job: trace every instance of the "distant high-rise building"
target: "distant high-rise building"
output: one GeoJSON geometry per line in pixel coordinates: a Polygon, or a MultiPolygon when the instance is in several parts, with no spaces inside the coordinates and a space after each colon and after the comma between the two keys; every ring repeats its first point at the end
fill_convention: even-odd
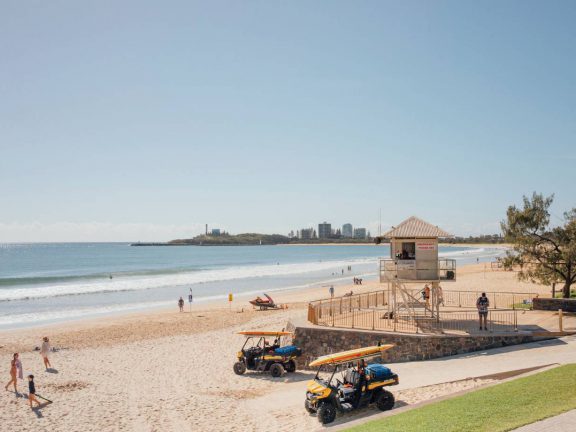
{"type": "Polygon", "coordinates": [[[304,228],[300,230],[300,234],[299,238],[302,239],[310,239],[314,238],[314,230],[311,228],[304,228]]]}
{"type": "Polygon", "coordinates": [[[353,236],[353,228],[352,224],[348,223],[342,226],[342,237],[347,238],[352,238],[353,236]]]}
{"type": "Polygon", "coordinates": [[[365,239],[366,237],[366,228],[355,228],[353,231],[353,237],[359,239],[365,239]]]}
{"type": "Polygon", "coordinates": [[[332,230],[331,225],[332,224],[325,222],[318,224],[318,237],[321,239],[326,239],[332,237],[332,230]]]}

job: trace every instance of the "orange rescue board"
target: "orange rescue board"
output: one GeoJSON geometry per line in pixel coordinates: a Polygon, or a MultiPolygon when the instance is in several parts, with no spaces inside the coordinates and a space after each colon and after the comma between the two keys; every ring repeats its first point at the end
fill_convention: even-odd
{"type": "Polygon", "coordinates": [[[386,344],[388,345],[374,346],[362,348],[331,354],[317,358],[309,364],[310,368],[327,364],[344,363],[344,362],[356,360],[377,355],[386,350],[393,348],[396,345],[390,344],[386,344]]]}
{"type": "Polygon", "coordinates": [[[237,334],[248,336],[270,336],[268,337],[277,336],[275,337],[284,336],[288,336],[293,334],[292,332],[278,331],[241,331],[237,334]]]}

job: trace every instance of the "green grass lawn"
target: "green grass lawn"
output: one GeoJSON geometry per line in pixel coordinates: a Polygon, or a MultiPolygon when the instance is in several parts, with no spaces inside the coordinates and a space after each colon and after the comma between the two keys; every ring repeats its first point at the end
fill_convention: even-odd
{"type": "MultiPolygon", "coordinates": [[[[570,294],[570,298],[576,298],[576,290],[571,290],[570,294]]],[[[556,292],[555,297],[556,298],[563,298],[563,295],[561,291],[560,292],[556,292]]]]}
{"type": "Polygon", "coordinates": [[[383,419],[370,422],[347,430],[358,432],[384,431],[404,432],[472,432],[479,431],[494,432],[507,431],[576,408],[576,364],[570,364],[533,375],[472,392],[458,397],[432,404],[383,419]]]}

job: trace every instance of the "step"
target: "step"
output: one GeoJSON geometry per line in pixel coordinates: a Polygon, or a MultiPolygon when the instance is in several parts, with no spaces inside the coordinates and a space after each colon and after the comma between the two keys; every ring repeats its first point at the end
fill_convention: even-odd
{"type": "Polygon", "coordinates": [[[353,408],[352,404],[348,403],[342,403],[341,406],[342,410],[345,411],[351,411],[353,408]]]}

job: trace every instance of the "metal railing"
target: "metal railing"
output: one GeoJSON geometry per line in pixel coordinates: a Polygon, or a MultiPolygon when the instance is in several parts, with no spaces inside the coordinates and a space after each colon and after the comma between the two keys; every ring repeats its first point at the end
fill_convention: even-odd
{"type": "MultiPolygon", "coordinates": [[[[494,310],[499,309],[513,309],[532,310],[532,300],[540,295],[536,293],[497,292],[485,292],[489,300],[489,308],[494,310]]],[[[448,307],[469,308],[475,308],[477,300],[483,292],[477,291],[459,291],[445,290],[442,295],[443,299],[443,305],[448,307]]]]}
{"type": "MultiPolygon", "coordinates": [[[[392,304],[393,300],[390,290],[380,290],[366,293],[320,300],[309,303],[308,310],[308,320],[312,323],[317,325],[342,328],[389,331],[412,333],[448,333],[487,334],[479,329],[479,316],[475,308],[479,293],[464,291],[445,291],[443,297],[444,301],[442,305],[470,309],[459,311],[441,311],[435,316],[427,314],[425,308],[414,309],[412,314],[400,313],[394,314],[392,304]]],[[[523,305],[522,301],[537,296],[530,293],[487,293],[491,303],[487,318],[488,331],[497,333],[518,331],[517,310],[521,307],[511,307],[519,304],[523,305]]]]}
{"type": "Polygon", "coordinates": [[[310,302],[309,307],[309,316],[311,312],[315,318],[319,320],[327,316],[331,316],[334,314],[342,315],[346,312],[350,312],[354,310],[358,310],[374,308],[386,306],[389,302],[390,298],[390,294],[388,290],[380,290],[371,292],[353,295],[337,297],[310,302]],[[312,313],[310,307],[314,308],[312,313]]]}
{"type": "MultiPolygon", "coordinates": [[[[373,309],[359,309],[345,310],[341,313],[335,309],[321,316],[313,323],[322,326],[341,328],[388,331],[408,333],[440,334],[447,333],[486,334],[484,330],[479,329],[479,314],[475,311],[454,311],[440,312],[438,319],[421,315],[411,316],[405,315],[395,316],[384,308],[373,309]]],[[[487,327],[489,333],[509,333],[518,331],[517,310],[489,310],[487,317],[487,327]]]]}
{"type": "Polygon", "coordinates": [[[383,282],[395,280],[424,281],[436,280],[443,281],[456,281],[456,260],[452,259],[426,260],[412,260],[400,259],[380,258],[380,281],[383,282]]]}
{"type": "MultiPolygon", "coordinates": [[[[446,312],[440,312],[437,327],[442,333],[451,332],[457,332],[471,334],[471,333],[484,332],[480,329],[479,320],[479,315],[477,311],[448,311],[446,312]]],[[[517,310],[490,310],[487,315],[486,323],[488,331],[494,333],[504,333],[512,331],[518,332],[517,314],[517,310]]]]}

